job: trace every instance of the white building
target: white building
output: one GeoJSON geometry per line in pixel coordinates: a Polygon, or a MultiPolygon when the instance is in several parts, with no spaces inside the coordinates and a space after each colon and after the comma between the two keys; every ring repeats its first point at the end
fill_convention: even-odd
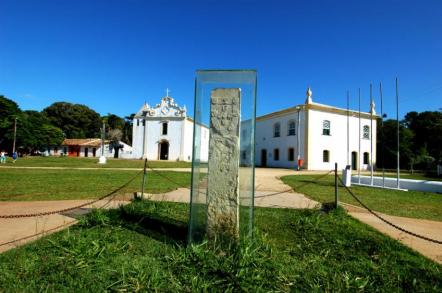
{"type": "MultiPolygon", "coordinates": [[[[376,150],[376,117],[373,104],[371,108],[374,114],[367,112],[361,112],[359,120],[359,111],[342,109],[313,102],[311,96],[311,90],[308,89],[306,103],[300,105],[264,115],[256,118],[255,142],[255,162],[257,166],[296,168],[301,160],[301,169],[316,170],[330,170],[334,168],[334,163],[337,162],[340,169],[350,164],[353,169],[369,170],[371,166],[371,155],[375,166],[376,150]],[[347,120],[349,127],[348,151],[347,149],[347,120]]],[[[177,106],[171,97],[166,96],[154,108],[146,104],[138,111],[133,120],[133,158],[145,158],[152,160],[192,161],[193,129],[193,120],[186,116],[186,108],[177,106]]],[[[201,141],[201,146],[195,150],[202,161],[207,161],[208,155],[209,129],[203,125],[197,139],[201,141]]],[[[249,146],[241,144],[241,159],[246,162],[249,146]]],[[[251,130],[249,121],[244,121],[241,125],[241,137],[246,132],[251,130]]]]}
{"type": "MultiPolygon", "coordinates": [[[[133,158],[146,158],[150,160],[192,161],[192,151],[194,123],[192,119],[187,116],[186,107],[180,107],[174,103],[174,99],[167,95],[162,98],[160,103],[151,108],[148,104],[144,104],[134,117],[133,122],[133,138],[132,142],[133,150],[133,158]]],[[[204,126],[201,129],[201,153],[205,154],[200,159],[207,161],[208,147],[209,129],[204,126]]]]}
{"type": "Polygon", "coordinates": [[[359,112],[351,110],[342,109],[313,102],[311,96],[311,90],[308,89],[306,102],[304,104],[267,114],[256,119],[256,136],[255,159],[256,165],[272,167],[297,168],[299,159],[303,169],[314,170],[333,170],[335,161],[340,169],[350,164],[353,170],[360,168],[365,171],[371,167],[371,158],[375,166],[376,150],[376,118],[374,104],[370,106],[373,113],[361,112],[361,117],[359,122],[359,112]],[[347,123],[348,125],[349,138],[347,141],[347,123]]]}

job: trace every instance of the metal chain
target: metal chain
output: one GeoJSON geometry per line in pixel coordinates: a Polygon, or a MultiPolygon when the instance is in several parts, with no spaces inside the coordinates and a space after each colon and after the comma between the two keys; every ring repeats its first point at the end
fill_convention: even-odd
{"type": "Polygon", "coordinates": [[[35,217],[44,216],[48,215],[64,213],[73,210],[77,209],[93,204],[97,202],[105,199],[115,194],[119,191],[126,187],[138,177],[142,172],[143,171],[139,172],[132,178],[124,184],[116,189],[105,195],[95,200],[88,202],[73,207],[52,211],[42,212],[30,214],[5,215],[0,215],[0,219],[20,218],[35,217]]]}
{"type": "Polygon", "coordinates": [[[346,186],[340,177],[338,175],[338,178],[341,183],[350,194],[359,204],[376,217],[385,223],[395,228],[396,229],[401,231],[405,233],[416,237],[433,243],[440,244],[442,245],[442,241],[430,238],[410,231],[403,228],[395,224],[376,213],[365,204],[354,194],[350,188],[346,186]]]}

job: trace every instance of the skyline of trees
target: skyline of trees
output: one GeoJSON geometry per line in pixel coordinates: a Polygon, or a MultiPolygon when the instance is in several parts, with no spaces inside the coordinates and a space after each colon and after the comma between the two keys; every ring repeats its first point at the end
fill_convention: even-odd
{"type": "MultiPolygon", "coordinates": [[[[132,121],[135,114],[123,117],[110,113],[101,117],[97,112],[85,105],[62,102],[56,102],[45,108],[41,112],[30,110],[22,111],[16,102],[0,94],[0,149],[12,151],[13,131],[14,120],[17,116],[17,139],[16,146],[26,152],[31,153],[37,150],[43,150],[49,146],[60,144],[64,138],[97,138],[101,136],[100,131],[103,120],[106,125],[106,137],[112,141],[114,146],[118,148],[117,139],[131,145],[132,139],[132,121]]],[[[400,164],[402,169],[430,169],[437,163],[442,161],[442,108],[437,111],[408,112],[400,122],[400,164]]],[[[394,169],[397,163],[397,121],[389,118],[383,122],[383,129],[379,118],[378,123],[376,166],[394,169]]]]}

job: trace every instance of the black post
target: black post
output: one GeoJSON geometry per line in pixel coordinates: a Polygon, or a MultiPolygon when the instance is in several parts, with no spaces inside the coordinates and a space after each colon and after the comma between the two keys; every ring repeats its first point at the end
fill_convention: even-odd
{"type": "Polygon", "coordinates": [[[337,164],[335,161],[335,206],[337,209],[338,205],[338,173],[337,164]]]}
{"type": "Polygon", "coordinates": [[[144,199],[144,191],[146,178],[147,170],[147,157],[144,161],[143,177],[142,180],[141,197],[141,199],[144,199]]]}

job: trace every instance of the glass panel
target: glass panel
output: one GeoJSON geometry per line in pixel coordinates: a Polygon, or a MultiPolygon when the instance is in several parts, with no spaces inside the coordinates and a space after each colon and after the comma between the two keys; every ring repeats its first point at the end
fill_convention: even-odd
{"type": "Polygon", "coordinates": [[[195,94],[193,155],[192,162],[192,183],[189,231],[189,242],[199,242],[206,237],[207,228],[208,194],[211,188],[208,184],[208,173],[210,169],[209,159],[213,152],[209,147],[211,133],[210,129],[211,97],[213,89],[240,89],[240,93],[239,142],[237,152],[239,169],[238,173],[239,223],[239,238],[251,234],[253,227],[254,176],[255,140],[255,115],[257,76],[255,70],[197,70],[196,75],[195,94]]]}

